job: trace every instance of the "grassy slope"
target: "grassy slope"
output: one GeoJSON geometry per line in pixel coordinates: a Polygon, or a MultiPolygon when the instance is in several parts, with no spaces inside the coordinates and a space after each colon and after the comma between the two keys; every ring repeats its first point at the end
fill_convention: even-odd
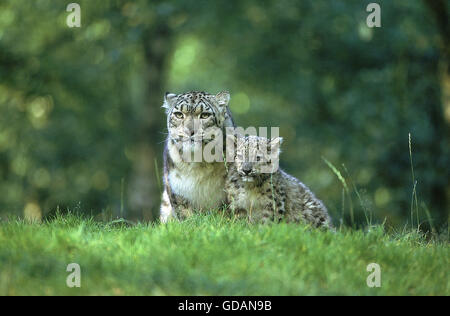
{"type": "Polygon", "coordinates": [[[217,216],[197,216],[185,222],[166,225],[139,225],[132,227],[114,227],[69,216],[59,218],[51,223],[30,225],[18,222],[0,223],[0,295],[36,294],[53,295],[75,295],[79,294],[100,295],[140,294],[151,295],[310,295],[314,294],[413,295],[450,295],[449,284],[449,248],[447,243],[428,243],[415,234],[405,234],[397,237],[387,236],[380,227],[366,233],[359,231],[348,231],[335,233],[313,230],[300,226],[283,224],[268,226],[249,226],[243,222],[232,222],[217,216]],[[373,261],[381,265],[382,272],[382,288],[370,288],[365,284],[368,273],[365,266],[373,261]],[[68,274],[65,267],[72,262],[80,263],[82,272],[82,288],[68,288],[65,281],[68,274]]]}

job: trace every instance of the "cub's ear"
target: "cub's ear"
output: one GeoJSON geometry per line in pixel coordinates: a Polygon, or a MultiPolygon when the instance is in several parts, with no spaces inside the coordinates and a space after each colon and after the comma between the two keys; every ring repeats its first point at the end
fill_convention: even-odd
{"type": "Polygon", "coordinates": [[[229,92],[225,91],[223,91],[215,95],[215,98],[220,108],[221,107],[227,107],[230,100],[230,96],[229,92]]]}
{"type": "Polygon", "coordinates": [[[164,102],[162,106],[162,107],[166,109],[170,109],[173,105],[173,101],[177,98],[177,95],[172,93],[166,92],[164,98],[164,102]]]}

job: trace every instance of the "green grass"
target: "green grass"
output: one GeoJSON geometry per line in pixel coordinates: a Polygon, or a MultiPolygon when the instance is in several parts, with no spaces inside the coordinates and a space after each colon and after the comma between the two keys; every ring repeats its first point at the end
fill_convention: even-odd
{"type": "Polygon", "coordinates": [[[449,249],[447,241],[433,242],[416,233],[386,234],[381,226],[372,228],[369,232],[344,230],[335,233],[310,229],[301,225],[285,224],[261,226],[251,226],[242,221],[233,221],[217,215],[196,216],[184,222],[173,222],[167,225],[149,224],[140,224],[130,227],[100,223],[67,214],[44,224],[30,224],[14,220],[0,222],[0,295],[317,295],[449,295],[449,249]],[[81,265],[81,288],[70,288],[66,287],[67,265],[73,262],[81,265]],[[367,265],[374,262],[381,266],[381,288],[370,288],[366,285],[367,265]]]}

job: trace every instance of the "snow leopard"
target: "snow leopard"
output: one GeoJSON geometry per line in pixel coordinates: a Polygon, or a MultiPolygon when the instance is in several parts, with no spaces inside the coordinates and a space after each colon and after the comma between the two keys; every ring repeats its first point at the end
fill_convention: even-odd
{"type": "Polygon", "coordinates": [[[230,94],[226,91],[215,94],[210,94],[206,92],[193,91],[181,94],[166,93],[163,104],[167,117],[168,136],[165,142],[163,175],[164,187],[160,211],[160,221],[164,223],[171,218],[176,218],[182,220],[190,216],[196,211],[202,211],[222,207],[226,199],[224,190],[226,173],[226,168],[224,162],[207,162],[203,160],[198,162],[185,160],[183,154],[187,153],[195,155],[201,151],[204,145],[217,140],[212,136],[208,135],[205,131],[210,130],[219,130],[223,141],[225,127],[235,127],[229,107],[230,94]]]}
{"type": "Polygon", "coordinates": [[[282,137],[276,137],[272,139],[256,136],[245,136],[228,134],[227,139],[227,151],[231,143],[234,145],[234,163],[229,164],[225,188],[227,195],[228,210],[237,216],[247,218],[251,223],[288,222],[302,222],[315,227],[332,228],[331,219],[325,206],[311,191],[308,187],[294,177],[281,170],[278,166],[282,137]]]}

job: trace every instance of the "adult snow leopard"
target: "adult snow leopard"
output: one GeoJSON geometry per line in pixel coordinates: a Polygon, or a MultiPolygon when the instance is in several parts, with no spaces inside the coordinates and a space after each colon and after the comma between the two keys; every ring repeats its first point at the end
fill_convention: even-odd
{"type": "Polygon", "coordinates": [[[234,126],[230,111],[228,107],[230,96],[229,92],[221,92],[215,95],[204,92],[192,91],[178,95],[170,93],[165,94],[163,106],[166,112],[167,118],[168,137],[165,143],[164,156],[164,189],[160,211],[160,219],[163,223],[172,217],[183,219],[191,215],[195,211],[199,211],[222,207],[226,199],[224,190],[226,173],[226,168],[224,162],[207,162],[203,159],[197,162],[191,161],[182,155],[187,153],[195,157],[207,143],[217,140],[204,131],[211,130],[220,130],[222,137],[225,133],[225,128],[234,126]]]}

